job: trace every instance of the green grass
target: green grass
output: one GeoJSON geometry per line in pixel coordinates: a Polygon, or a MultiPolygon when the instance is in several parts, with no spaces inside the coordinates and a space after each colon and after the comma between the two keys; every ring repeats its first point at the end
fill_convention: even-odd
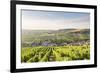
{"type": "Polygon", "coordinates": [[[79,60],[89,60],[90,58],[90,46],[88,45],[84,45],[82,46],[45,46],[31,47],[26,47],[22,48],[21,53],[21,62],[27,63],[38,62],[44,62],[59,61],[64,61],[79,60]]]}

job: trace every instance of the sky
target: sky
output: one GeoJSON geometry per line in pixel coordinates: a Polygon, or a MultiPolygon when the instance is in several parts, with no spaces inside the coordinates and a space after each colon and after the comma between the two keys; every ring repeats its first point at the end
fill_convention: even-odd
{"type": "Polygon", "coordinates": [[[90,13],[76,12],[66,12],[56,11],[58,12],[54,11],[43,11],[29,10],[22,10],[21,13],[22,11],[21,15],[22,13],[22,29],[31,30],[52,30],[67,29],[89,29],[90,27],[90,13]]]}

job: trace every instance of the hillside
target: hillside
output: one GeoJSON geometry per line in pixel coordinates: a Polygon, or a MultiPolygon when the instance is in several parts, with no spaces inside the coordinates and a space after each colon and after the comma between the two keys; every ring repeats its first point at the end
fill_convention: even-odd
{"type": "Polygon", "coordinates": [[[62,29],[58,30],[22,30],[22,44],[25,43],[23,44],[27,43],[31,44],[29,43],[33,44],[31,43],[38,44],[39,45],[40,43],[40,45],[44,43],[46,42],[47,43],[54,44],[58,45],[56,44],[61,45],[63,43],[69,43],[83,41],[88,41],[90,38],[90,30],[88,29],[62,29]]]}

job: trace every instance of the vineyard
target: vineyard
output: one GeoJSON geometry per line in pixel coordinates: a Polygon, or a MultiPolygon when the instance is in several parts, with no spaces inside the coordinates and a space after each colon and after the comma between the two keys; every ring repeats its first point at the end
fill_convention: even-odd
{"type": "Polygon", "coordinates": [[[21,62],[27,63],[38,62],[49,62],[60,61],[64,61],[79,60],[84,60],[88,59],[86,60],[90,59],[90,45],[86,45],[78,46],[71,45],[69,46],[41,46],[27,47],[23,47],[21,51],[21,62]]]}

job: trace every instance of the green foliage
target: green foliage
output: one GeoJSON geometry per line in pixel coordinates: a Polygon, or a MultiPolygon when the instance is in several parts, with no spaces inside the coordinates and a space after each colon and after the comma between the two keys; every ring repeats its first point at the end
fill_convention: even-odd
{"type": "Polygon", "coordinates": [[[90,58],[90,45],[83,45],[81,46],[45,46],[31,47],[22,48],[21,55],[21,62],[29,63],[36,62],[43,62],[58,61],[64,61],[79,60],[87,60],[85,59],[89,60],[90,58]]]}

